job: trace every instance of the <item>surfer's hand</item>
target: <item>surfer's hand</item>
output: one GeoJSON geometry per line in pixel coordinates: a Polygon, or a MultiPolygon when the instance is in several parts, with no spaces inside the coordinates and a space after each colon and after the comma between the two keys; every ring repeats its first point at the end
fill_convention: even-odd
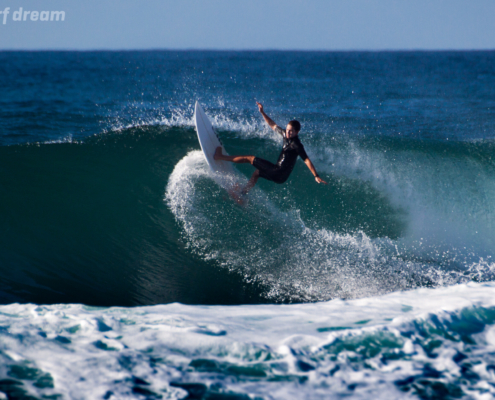
{"type": "Polygon", "coordinates": [[[261,103],[257,102],[256,103],[258,107],[260,112],[262,113],[264,112],[263,107],[263,105],[261,103]]]}
{"type": "Polygon", "coordinates": [[[326,184],[328,183],[326,182],[318,176],[316,176],[315,179],[317,183],[321,183],[326,184]]]}

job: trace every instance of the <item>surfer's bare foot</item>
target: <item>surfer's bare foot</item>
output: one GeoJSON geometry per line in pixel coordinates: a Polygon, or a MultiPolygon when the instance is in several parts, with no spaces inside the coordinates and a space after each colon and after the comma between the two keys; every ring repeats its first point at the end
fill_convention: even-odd
{"type": "Polygon", "coordinates": [[[222,147],[218,146],[220,147],[217,147],[213,157],[216,160],[221,160],[223,155],[222,152],[222,147]]]}

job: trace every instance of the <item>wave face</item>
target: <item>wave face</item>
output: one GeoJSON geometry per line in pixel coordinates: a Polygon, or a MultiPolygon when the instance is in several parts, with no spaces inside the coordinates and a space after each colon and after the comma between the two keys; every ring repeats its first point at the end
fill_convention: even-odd
{"type": "MultiPolygon", "coordinates": [[[[79,303],[94,305],[145,305],[171,302],[217,304],[324,301],[335,298],[358,298],[423,287],[439,287],[472,281],[485,282],[493,280],[495,170],[493,164],[495,61],[493,53],[381,53],[175,52],[29,53],[3,52],[0,65],[7,87],[0,106],[0,249],[0,302],[79,303]],[[254,99],[264,102],[266,110],[281,126],[294,117],[302,121],[301,141],[327,186],[317,185],[303,163],[298,163],[288,183],[280,186],[261,180],[250,196],[245,209],[234,204],[212,178],[200,152],[192,120],[194,102],[200,99],[230,154],[253,154],[274,161],[280,150],[280,139],[266,127],[255,107],[254,99]]],[[[238,166],[240,182],[245,182],[254,169],[248,165],[238,166]]]]}
{"type": "Polygon", "coordinates": [[[4,284],[0,296],[3,302],[24,301],[41,303],[76,302],[101,305],[125,305],[170,302],[178,300],[200,303],[253,302],[259,297],[255,289],[245,288],[240,278],[226,274],[215,265],[191,254],[182,241],[174,218],[163,201],[164,188],[169,174],[182,155],[180,148],[196,145],[193,130],[153,128],[128,129],[121,134],[95,137],[82,143],[57,143],[0,147],[2,163],[10,173],[2,175],[0,186],[5,196],[1,204],[2,244],[0,262],[4,284]],[[169,147],[172,141],[177,147],[169,147]]]}
{"type": "MultiPolygon", "coordinates": [[[[4,302],[75,302],[104,305],[129,305],[176,301],[224,303],[279,301],[309,301],[370,296],[418,287],[441,286],[475,280],[492,280],[493,207],[494,176],[492,143],[419,144],[408,139],[354,140],[330,140],[331,147],[307,143],[308,152],[329,185],[317,186],[301,162],[286,185],[278,186],[263,180],[251,194],[247,208],[238,207],[212,179],[192,128],[156,125],[131,128],[77,142],[6,146],[0,148],[0,156],[7,172],[0,181],[4,196],[0,211],[3,236],[0,255],[4,283],[1,291],[4,302]]],[[[222,131],[227,148],[234,152],[247,151],[271,159],[279,152],[277,138],[238,140],[238,132],[222,131]]],[[[252,166],[242,166],[240,181],[246,180],[252,166]]]]}

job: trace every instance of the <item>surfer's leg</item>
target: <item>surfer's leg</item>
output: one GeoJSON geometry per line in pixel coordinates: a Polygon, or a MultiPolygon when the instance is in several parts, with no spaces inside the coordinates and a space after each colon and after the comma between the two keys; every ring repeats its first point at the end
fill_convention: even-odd
{"type": "Polygon", "coordinates": [[[217,147],[214,157],[215,160],[219,160],[228,161],[236,163],[248,163],[252,164],[254,160],[255,156],[231,156],[223,155],[222,153],[222,149],[221,147],[217,147]]]}
{"type": "Polygon", "coordinates": [[[255,170],[247,184],[241,192],[241,194],[246,195],[247,195],[250,190],[255,186],[260,175],[260,171],[259,170],[255,170]]]}

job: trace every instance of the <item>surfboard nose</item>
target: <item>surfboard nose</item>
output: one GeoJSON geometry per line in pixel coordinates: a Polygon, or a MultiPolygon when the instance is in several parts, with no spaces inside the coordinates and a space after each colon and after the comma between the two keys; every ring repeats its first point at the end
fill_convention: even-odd
{"type": "Polygon", "coordinates": [[[196,101],[195,106],[195,116],[198,115],[198,112],[203,112],[203,110],[199,102],[200,101],[196,101]]]}

